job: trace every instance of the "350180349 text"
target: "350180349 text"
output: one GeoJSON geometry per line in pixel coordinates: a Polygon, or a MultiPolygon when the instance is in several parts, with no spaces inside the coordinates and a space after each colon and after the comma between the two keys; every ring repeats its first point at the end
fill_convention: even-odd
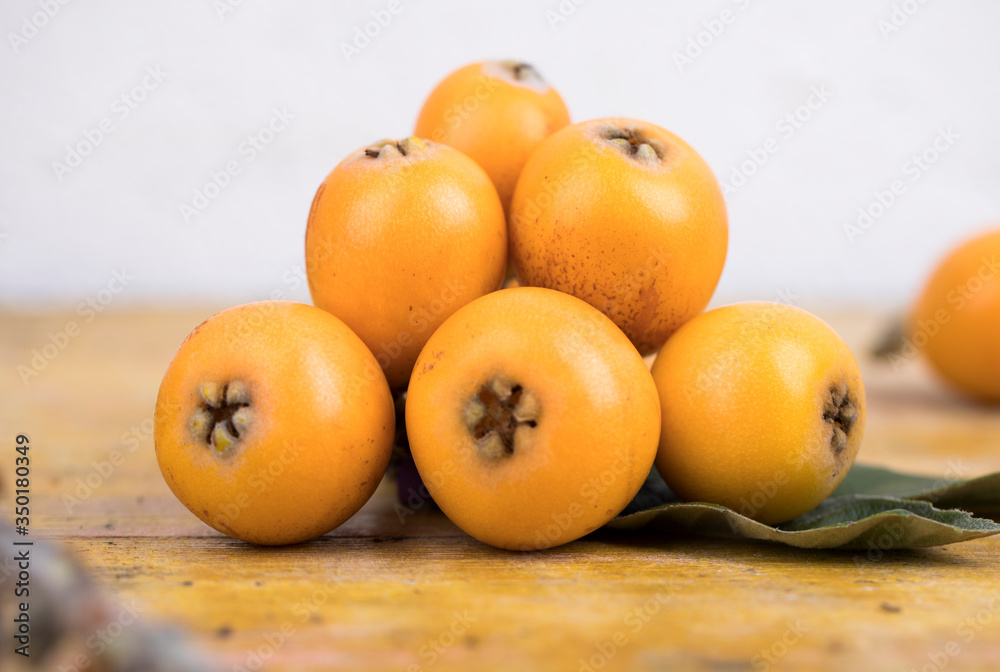
{"type": "MultiPolygon", "coordinates": [[[[12,551],[17,573],[13,587],[16,605],[16,614],[13,620],[15,626],[14,639],[16,643],[14,650],[16,654],[30,658],[30,548],[33,542],[15,538],[12,551]]],[[[19,434],[15,440],[15,530],[20,537],[26,538],[29,534],[30,516],[30,440],[25,434],[19,434]]]]}

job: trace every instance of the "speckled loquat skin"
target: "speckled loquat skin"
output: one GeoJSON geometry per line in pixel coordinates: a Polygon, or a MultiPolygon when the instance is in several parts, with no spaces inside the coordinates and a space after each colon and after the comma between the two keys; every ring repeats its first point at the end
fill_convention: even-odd
{"type": "Polygon", "coordinates": [[[178,499],[205,523],[226,535],[256,544],[281,545],[302,542],[329,532],[350,518],[372,495],[386,470],[393,443],[395,415],[391,393],[377,362],[361,340],[340,320],[314,306],[282,301],[265,301],[231,308],[204,321],[185,339],[168,368],[160,386],[154,416],[154,438],[157,461],[166,482],[178,499]],[[206,403],[206,398],[230,397],[238,385],[242,410],[248,417],[235,438],[220,447],[206,442],[207,430],[191,424],[200,412],[227,405],[206,403]]]}
{"type": "Polygon", "coordinates": [[[468,534],[490,545],[511,550],[535,550],[564,544],[597,529],[619,513],[638,492],[652,466],[657,449],[660,421],[655,385],[641,357],[621,331],[601,313],[573,296],[542,288],[512,288],[487,295],[458,310],[432,336],[419,357],[407,395],[406,424],[413,458],[428,490],[445,514],[468,534]],[[470,428],[469,411],[481,390],[499,379],[520,395],[513,418],[520,418],[508,451],[489,452],[491,434],[479,440],[470,428]]]}
{"type": "Polygon", "coordinates": [[[808,512],[825,500],[847,474],[861,445],[866,416],[864,385],[854,356],[838,334],[823,321],[802,309],[774,303],[752,302],[723,307],[698,316],[680,328],[661,349],[651,369],[661,406],[662,428],[656,467],[667,484],[682,500],[718,503],[761,522],[776,525],[808,512]]]}
{"type": "Polygon", "coordinates": [[[604,312],[625,332],[643,355],[653,353],[681,325],[704,310],[714,292],[726,258],[728,235],[726,206],[718,183],[706,162],[683,140],[659,126],[631,119],[613,118],[576,123],[554,134],[541,145],[524,167],[513,198],[509,215],[510,248],[513,265],[522,284],[552,288],[575,295],[604,312]],[[606,137],[608,128],[629,129],[638,139],[631,144],[606,137]]]}
{"type": "Polygon", "coordinates": [[[504,214],[492,181],[473,160],[449,146],[413,138],[398,142],[386,140],[353,152],[328,175],[316,194],[308,220],[306,236],[306,270],[313,303],[343,320],[365,343],[375,355],[394,391],[405,389],[418,352],[439,324],[467,302],[499,288],[506,274],[507,235],[504,214]]]}

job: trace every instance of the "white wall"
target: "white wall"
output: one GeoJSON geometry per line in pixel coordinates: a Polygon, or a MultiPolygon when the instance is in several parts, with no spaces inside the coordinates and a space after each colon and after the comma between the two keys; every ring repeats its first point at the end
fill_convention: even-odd
{"type": "Polygon", "coordinates": [[[989,0],[942,2],[905,0],[647,2],[565,1],[443,2],[398,0],[402,11],[349,63],[339,46],[390,2],[266,2],[262,0],[133,1],[115,0],[3,0],[0,21],[0,305],[20,307],[72,306],[110,285],[115,270],[134,276],[116,299],[120,304],[243,301],[279,294],[308,301],[308,293],[295,271],[301,262],[306,215],[316,186],[346,153],[374,139],[410,133],[423,98],[444,74],[473,59],[515,57],[533,63],[561,91],[575,120],[612,115],[631,116],[661,124],[689,140],[726,182],[750,152],[772,138],[773,154],[730,198],[731,251],[719,299],[774,298],[782,290],[808,301],[906,302],[943,249],[1000,217],[1000,3],[989,0]],[[239,161],[242,170],[203,213],[185,222],[178,207],[229,161],[239,161]],[[52,166],[105,117],[115,124],[94,152],[60,182],[52,166]],[[905,190],[868,231],[851,243],[843,228],[897,179],[905,190]],[[295,116],[251,162],[238,148],[268,123],[276,107],[295,116]],[[692,63],[677,67],[676,56],[725,10],[728,23],[692,63]],[[160,68],[166,78],[123,120],[121,96],[141,84],[147,68],[160,68]],[[926,172],[905,164],[949,127],[958,137],[926,172]],[[776,123],[805,102],[815,86],[832,93],[794,133],[776,123]],[[27,41],[14,37],[45,3],[59,11],[27,41]],[[558,7],[575,10],[566,20],[550,26],[558,7]],[[895,9],[899,29],[884,36],[895,9]]]}

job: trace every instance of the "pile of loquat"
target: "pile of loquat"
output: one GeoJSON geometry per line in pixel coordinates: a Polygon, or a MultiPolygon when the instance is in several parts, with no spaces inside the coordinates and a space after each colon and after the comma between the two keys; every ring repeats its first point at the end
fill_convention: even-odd
{"type": "Polygon", "coordinates": [[[422,106],[413,137],[382,140],[359,148],[338,164],[320,185],[309,211],[305,240],[306,270],[314,306],[267,300],[227,309],[194,328],[163,376],[154,415],[156,458],[170,490],[203,522],[231,537],[266,546],[296,543],[325,534],[345,522],[366,504],[386,472],[397,436],[397,405],[413,462],[432,499],[459,528],[483,542],[505,549],[533,551],[566,543],[602,527],[630,503],[654,467],[682,500],[719,503],[769,525],[784,522],[811,510],[833,492],[855,460],[865,427],[865,392],[857,362],[844,342],[825,322],[802,310],[778,303],[750,302],[705,312],[723,270],[728,244],[728,216],[720,186],[708,165],[688,143],[660,126],[630,118],[606,118],[572,124],[562,97],[530,65],[512,61],[474,63],[447,76],[422,106]]]}

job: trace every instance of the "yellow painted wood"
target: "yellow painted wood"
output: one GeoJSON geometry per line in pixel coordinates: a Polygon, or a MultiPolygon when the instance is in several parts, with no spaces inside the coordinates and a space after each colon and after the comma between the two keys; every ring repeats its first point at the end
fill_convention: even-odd
{"type": "MultiPolygon", "coordinates": [[[[264,550],[225,538],[200,523],[174,499],[158,473],[152,448],[151,417],[159,379],[184,336],[213,310],[105,313],[82,327],[51,362],[25,385],[16,371],[77,315],[0,315],[3,327],[0,425],[4,442],[23,431],[32,437],[34,530],[70,546],[113,600],[137,600],[144,624],[177,624],[227,669],[265,658],[265,670],[449,670],[453,669],[676,670],[849,670],[1000,670],[1000,539],[992,538],[942,548],[894,553],[810,552],[763,544],[687,538],[647,538],[601,533],[547,553],[515,554],[492,549],[466,537],[438,513],[421,511],[401,521],[393,507],[393,489],[385,484],[357,517],[323,539],[290,548],[264,550]]],[[[966,477],[1000,469],[1000,411],[970,405],[940,387],[919,361],[895,370],[867,359],[865,345],[874,342],[887,317],[864,313],[816,310],[845,336],[861,360],[869,393],[869,425],[861,461],[922,473],[966,477]]],[[[10,512],[11,450],[0,464],[4,511],[10,512]]]]}

